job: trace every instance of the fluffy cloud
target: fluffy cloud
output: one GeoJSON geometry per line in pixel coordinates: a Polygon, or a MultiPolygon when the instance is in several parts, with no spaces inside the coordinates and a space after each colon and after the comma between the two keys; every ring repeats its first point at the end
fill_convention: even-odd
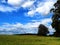
{"type": "Polygon", "coordinates": [[[6,0],[8,1],[4,0],[1,0],[0,5],[0,11],[4,12],[8,12],[17,11],[21,6],[24,1],[25,0],[6,0]]]}
{"type": "Polygon", "coordinates": [[[0,7],[0,11],[4,12],[9,11],[7,12],[17,11],[17,10],[21,8],[19,7],[28,8],[26,7],[31,7],[33,5],[34,1],[30,0],[11,0],[5,1],[7,0],[1,0],[0,2],[0,7]],[[5,5],[3,6],[1,6],[1,5],[5,5]],[[2,10],[1,8],[2,7],[2,10]],[[7,8],[6,9],[6,7],[7,7],[7,8]],[[4,11],[4,9],[5,9],[5,10],[4,11]]]}
{"type": "Polygon", "coordinates": [[[50,22],[52,22],[51,18],[44,18],[46,19],[36,20],[32,20],[32,22],[40,22],[40,23],[45,25],[50,22]]]}
{"type": "Polygon", "coordinates": [[[49,11],[53,5],[55,3],[53,2],[52,2],[48,1],[50,2],[46,2],[43,4],[44,5],[40,7],[39,5],[37,9],[36,7],[36,12],[43,14],[44,14],[44,15],[49,13],[49,11]]]}
{"type": "Polygon", "coordinates": [[[49,18],[45,19],[40,22],[45,25],[47,25],[47,23],[51,23],[53,21],[49,18]]]}
{"type": "Polygon", "coordinates": [[[16,7],[21,7],[26,8],[27,7],[31,7],[35,1],[36,0],[8,0],[8,4],[12,5],[16,7]]]}
{"type": "Polygon", "coordinates": [[[11,12],[13,9],[15,11],[17,9],[9,7],[8,6],[0,5],[0,11],[5,12],[11,12]]]}
{"type": "Polygon", "coordinates": [[[6,33],[10,32],[8,33],[16,34],[29,33],[37,33],[38,29],[38,26],[41,24],[43,24],[48,27],[50,32],[55,32],[54,31],[52,28],[51,25],[48,24],[51,23],[51,19],[49,18],[46,19],[38,20],[32,20],[31,22],[24,24],[18,23],[14,24],[4,23],[1,27],[0,25],[0,30],[1,34],[2,32],[6,33]],[[52,30],[53,30],[53,31],[52,31],[52,30]]]}
{"type": "Polygon", "coordinates": [[[27,1],[23,3],[22,6],[24,8],[31,7],[35,1],[27,1]]]}
{"type": "Polygon", "coordinates": [[[52,0],[47,1],[49,0],[44,1],[46,2],[41,2],[36,5],[38,6],[34,8],[36,9],[32,8],[32,11],[31,9],[28,13],[27,12],[28,16],[33,16],[37,13],[36,12],[43,15],[47,15],[48,14],[50,10],[53,6],[56,1],[52,0]]]}
{"type": "Polygon", "coordinates": [[[8,2],[7,3],[15,7],[17,7],[21,6],[21,4],[25,1],[23,0],[8,0],[8,2]]]}
{"type": "Polygon", "coordinates": [[[3,24],[0,28],[0,32],[6,34],[8,33],[11,34],[9,33],[14,34],[21,34],[24,33],[22,34],[27,33],[37,33],[37,27],[32,27],[34,24],[33,25],[28,23],[24,25],[20,23],[12,24],[7,23],[3,24]],[[27,26],[28,26],[28,27],[27,28],[27,26]]]}
{"type": "Polygon", "coordinates": [[[7,2],[6,0],[2,0],[0,1],[0,7],[2,7],[2,9],[0,11],[2,11],[5,12],[5,10],[11,12],[11,11],[15,11],[21,8],[20,7],[26,8],[25,9],[28,8],[28,10],[30,10],[30,11],[28,11],[27,15],[28,14],[29,17],[31,15],[31,16],[34,15],[37,12],[42,14],[47,14],[55,2],[57,2],[53,0],[47,0],[45,2],[41,2],[37,0],[8,0],[7,2]],[[2,4],[5,6],[1,6],[2,4]],[[10,5],[9,7],[8,5],[10,5]],[[12,6],[11,8],[10,6],[12,6]],[[5,4],[2,3],[5,3],[5,4]],[[8,7],[8,8],[5,8],[8,7]],[[7,4],[5,5],[5,4],[7,4]],[[6,9],[4,10],[4,9],[6,9]],[[32,13],[32,12],[34,12],[32,13]],[[37,4],[36,4],[37,3],[37,4]],[[7,5],[7,6],[6,6],[7,5]]]}

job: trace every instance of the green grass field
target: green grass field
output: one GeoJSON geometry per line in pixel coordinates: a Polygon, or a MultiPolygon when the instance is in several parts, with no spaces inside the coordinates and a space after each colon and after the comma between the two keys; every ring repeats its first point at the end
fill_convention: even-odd
{"type": "Polygon", "coordinates": [[[33,35],[0,35],[0,45],[60,45],[60,38],[58,37],[46,37],[33,35]]]}

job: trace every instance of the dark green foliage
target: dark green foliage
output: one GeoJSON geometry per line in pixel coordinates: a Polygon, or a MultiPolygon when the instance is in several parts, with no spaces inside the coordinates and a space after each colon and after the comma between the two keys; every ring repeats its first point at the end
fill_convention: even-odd
{"type": "Polygon", "coordinates": [[[44,36],[48,35],[46,34],[49,33],[48,28],[42,24],[40,24],[38,28],[38,35],[44,36]]]}
{"type": "Polygon", "coordinates": [[[60,0],[56,0],[58,1],[53,5],[56,7],[50,10],[53,11],[54,15],[52,17],[52,25],[51,23],[52,27],[57,31],[53,34],[56,36],[59,36],[60,38],[60,0]]]}

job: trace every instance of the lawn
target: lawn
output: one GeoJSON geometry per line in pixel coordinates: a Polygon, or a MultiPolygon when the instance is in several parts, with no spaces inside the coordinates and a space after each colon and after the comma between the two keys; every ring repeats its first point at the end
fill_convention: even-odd
{"type": "Polygon", "coordinates": [[[60,38],[58,37],[46,37],[33,35],[0,35],[0,45],[60,45],[60,38]]]}

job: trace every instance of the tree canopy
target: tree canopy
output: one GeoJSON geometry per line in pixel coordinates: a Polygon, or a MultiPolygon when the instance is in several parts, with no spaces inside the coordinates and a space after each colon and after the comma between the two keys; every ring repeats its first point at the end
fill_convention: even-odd
{"type": "Polygon", "coordinates": [[[38,28],[38,35],[44,36],[48,35],[46,34],[49,33],[48,28],[42,24],[40,24],[38,28]]]}
{"type": "Polygon", "coordinates": [[[60,0],[57,0],[57,1],[54,5],[55,8],[52,8],[51,11],[53,11],[54,15],[53,13],[52,20],[52,25],[51,23],[52,27],[57,31],[53,34],[56,36],[60,36],[60,0]]]}

